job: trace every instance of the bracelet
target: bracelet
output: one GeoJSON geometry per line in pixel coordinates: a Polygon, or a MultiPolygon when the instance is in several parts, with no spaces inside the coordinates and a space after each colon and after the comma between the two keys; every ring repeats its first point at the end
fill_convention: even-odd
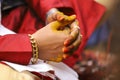
{"type": "Polygon", "coordinates": [[[30,36],[30,41],[32,45],[33,58],[31,60],[32,64],[34,64],[38,62],[38,54],[39,50],[38,52],[38,47],[36,42],[34,38],[33,38],[31,34],[28,34],[29,38],[30,36]]]}

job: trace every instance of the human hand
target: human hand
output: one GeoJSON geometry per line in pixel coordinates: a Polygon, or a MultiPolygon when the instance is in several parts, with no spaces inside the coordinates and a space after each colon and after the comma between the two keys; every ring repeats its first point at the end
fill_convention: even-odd
{"type": "Polygon", "coordinates": [[[65,17],[67,17],[67,15],[66,15],[62,12],[61,12],[55,8],[53,8],[49,10],[47,14],[46,20],[46,24],[50,24],[48,23],[58,20],[56,21],[61,21],[65,19],[65,17]]]}
{"type": "Polygon", "coordinates": [[[69,19],[67,20],[61,21],[63,22],[55,21],[54,21],[50,23],[44,27],[33,34],[32,35],[37,42],[39,50],[39,59],[45,60],[58,62],[62,61],[64,52],[62,50],[63,46],[64,48],[64,43],[65,39],[69,36],[70,30],[70,28],[66,27],[65,26],[71,23],[75,20],[76,17],[73,15],[74,16],[69,16],[69,19]],[[60,29],[58,28],[62,28],[61,27],[65,29],[60,29]]]}
{"type": "Polygon", "coordinates": [[[68,53],[71,54],[77,49],[78,49],[78,48],[80,44],[82,39],[82,34],[81,36],[79,25],[78,27],[78,22],[76,19],[71,25],[70,23],[70,28],[71,32],[68,38],[64,41],[64,46],[66,47],[63,48],[63,52],[66,53],[67,53],[66,56],[68,53]]]}
{"type": "MultiPolygon", "coordinates": [[[[71,54],[72,53],[77,49],[78,49],[79,46],[82,38],[82,36],[80,32],[80,29],[78,25],[78,21],[77,20],[75,21],[70,25],[69,24],[71,31],[70,32],[70,36],[64,41],[64,45],[63,52],[66,53],[68,53],[63,56],[66,56],[68,55],[69,52],[71,54]]],[[[51,13],[47,16],[46,21],[48,23],[52,22],[53,21],[57,21],[55,20],[60,21],[70,20],[69,19],[69,17],[63,13],[55,9],[53,9],[53,12],[51,9],[51,13]]]]}

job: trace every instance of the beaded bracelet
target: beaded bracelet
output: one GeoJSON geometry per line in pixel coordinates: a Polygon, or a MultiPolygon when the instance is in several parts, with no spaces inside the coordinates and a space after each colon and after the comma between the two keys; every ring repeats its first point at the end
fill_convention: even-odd
{"type": "Polygon", "coordinates": [[[30,41],[32,46],[33,58],[31,60],[32,64],[34,64],[38,62],[38,48],[37,44],[35,40],[31,35],[32,34],[28,34],[29,38],[30,36],[30,41]]]}

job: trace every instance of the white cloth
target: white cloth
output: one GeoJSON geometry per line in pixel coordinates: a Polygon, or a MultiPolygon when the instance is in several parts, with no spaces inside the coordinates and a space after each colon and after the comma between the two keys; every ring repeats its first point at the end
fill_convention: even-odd
{"type": "Polygon", "coordinates": [[[0,35],[2,36],[8,34],[14,34],[16,33],[6,28],[2,25],[0,23],[0,35]]]}
{"type": "Polygon", "coordinates": [[[39,61],[38,64],[23,66],[25,65],[21,65],[8,62],[4,62],[6,63],[15,69],[19,71],[27,70],[30,71],[34,71],[39,73],[40,72],[45,72],[53,70],[54,71],[56,76],[59,78],[61,79],[59,80],[78,80],[78,76],[76,72],[70,68],[65,64],[62,62],[58,63],[52,62],[47,63],[43,63],[43,61],[39,61]]]}
{"type": "MultiPolygon", "coordinates": [[[[39,60],[38,63],[33,65],[34,64],[30,64],[26,66],[22,65],[9,62],[3,61],[10,66],[18,71],[22,71],[25,70],[39,72],[44,72],[52,70],[54,71],[56,76],[62,80],[78,80],[78,77],[77,73],[65,64],[62,62],[58,63],[52,62],[45,63],[41,60],[39,60]]],[[[0,35],[12,34],[16,34],[14,32],[6,28],[2,25],[0,23],[0,35]]]]}
{"type": "Polygon", "coordinates": [[[16,34],[14,32],[4,27],[1,23],[1,1],[3,0],[0,0],[0,35],[12,34],[16,34]]]}

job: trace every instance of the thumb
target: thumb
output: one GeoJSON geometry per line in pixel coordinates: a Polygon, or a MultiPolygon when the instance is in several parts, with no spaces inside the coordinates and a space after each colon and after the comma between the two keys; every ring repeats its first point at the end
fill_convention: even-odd
{"type": "Polygon", "coordinates": [[[50,23],[52,30],[60,30],[62,28],[63,30],[65,26],[73,22],[76,18],[76,16],[74,15],[70,16],[66,16],[64,20],[60,21],[55,21],[50,23]]]}
{"type": "Polygon", "coordinates": [[[74,21],[76,19],[76,15],[66,16],[65,14],[63,21],[74,21]]]}

